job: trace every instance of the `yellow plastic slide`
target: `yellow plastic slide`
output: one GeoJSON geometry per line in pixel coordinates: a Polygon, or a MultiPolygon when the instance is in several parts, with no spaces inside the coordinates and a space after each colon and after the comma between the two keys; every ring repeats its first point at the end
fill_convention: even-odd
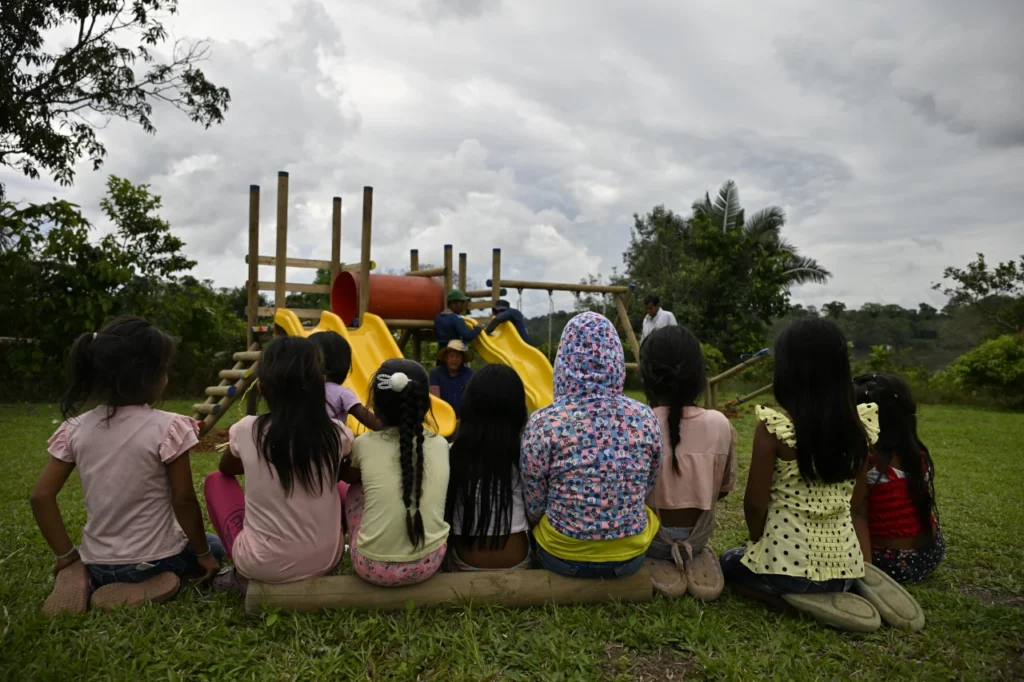
{"type": "MultiPolygon", "coordinates": [[[[516,370],[524,384],[528,410],[532,412],[549,405],[553,402],[553,369],[546,356],[537,349],[523,340],[512,323],[506,322],[498,326],[493,335],[482,333],[475,338],[474,345],[481,357],[489,363],[499,363],[507,365],[516,370]]],[[[471,318],[465,317],[468,326],[475,327],[477,322],[471,318]]]]}
{"type": "MultiPolygon", "coordinates": [[[[349,331],[338,316],[326,311],[322,313],[318,326],[308,331],[303,328],[298,318],[291,310],[277,308],[274,322],[289,335],[307,336],[311,334],[326,331],[335,331],[346,339],[352,348],[352,370],[344,385],[354,392],[364,405],[368,404],[370,380],[383,362],[390,359],[403,357],[394,338],[380,317],[368,313],[363,316],[363,322],[359,328],[349,331]]],[[[428,418],[426,426],[443,437],[448,437],[455,431],[456,417],[450,405],[431,395],[431,411],[436,425],[428,418]]],[[[347,424],[356,435],[368,430],[350,415],[347,424]]]]}

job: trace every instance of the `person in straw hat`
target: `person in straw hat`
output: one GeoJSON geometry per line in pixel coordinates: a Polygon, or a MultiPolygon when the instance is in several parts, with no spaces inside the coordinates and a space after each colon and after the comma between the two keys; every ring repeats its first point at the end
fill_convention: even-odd
{"type": "Polygon", "coordinates": [[[472,361],[473,356],[467,345],[460,340],[453,339],[440,349],[437,356],[438,364],[431,372],[429,378],[430,392],[451,405],[457,417],[459,416],[463,392],[473,373],[468,363],[472,361]]]}

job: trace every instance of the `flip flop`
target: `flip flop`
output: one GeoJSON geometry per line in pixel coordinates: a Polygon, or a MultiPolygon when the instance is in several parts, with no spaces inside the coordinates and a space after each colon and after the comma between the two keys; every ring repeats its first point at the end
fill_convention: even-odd
{"type": "Polygon", "coordinates": [[[782,599],[792,607],[822,623],[841,630],[857,632],[873,632],[881,626],[880,615],[872,604],[859,596],[845,592],[832,592],[828,593],[802,594],[781,594],[782,599]]]}
{"type": "Polygon", "coordinates": [[[51,617],[64,613],[82,614],[86,612],[91,592],[91,577],[85,565],[80,561],[75,561],[57,574],[52,592],[45,601],[42,607],[43,614],[51,617]]]}
{"type": "Polygon", "coordinates": [[[725,581],[718,558],[709,548],[706,547],[691,560],[689,568],[689,583],[687,589],[692,596],[703,601],[712,601],[718,598],[724,589],[725,581]]]}
{"type": "Polygon", "coordinates": [[[96,590],[91,599],[91,607],[106,610],[110,610],[122,606],[137,606],[146,602],[159,603],[167,601],[176,595],[180,587],[180,577],[170,572],[165,572],[139,583],[114,583],[103,586],[96,590]]]}
{"type": "Polygon", "coordinates": [[[650,574],[653,588],[660,594],[667,598],[673,598],[681,596],[687,592],[687,579],[685,571],[677,566],[674,562],[651,558],[647,558],[645,562],[650,574]]]}
{"type": "Polygon", "coordinates": [[[925,614],[916,600],[898,583],[890,576],[876,566],[865,563],[865,576],[854,582],[854,590],[872,604],[878,611],[882,620],[891,626],[905,629],[915,632],[920,631],[925,626],[925,614]]]}

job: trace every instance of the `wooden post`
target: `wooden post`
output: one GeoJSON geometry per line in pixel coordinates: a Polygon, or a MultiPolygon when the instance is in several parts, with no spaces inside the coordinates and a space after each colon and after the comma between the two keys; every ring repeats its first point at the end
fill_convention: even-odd
{"type": "MultiPolygon", "coordinates": [[[[259,253],[259,225],[260,189],[259,185],[251,185],[249,199],[249,261],[247,291],[247,348],[252,348],[256,342],[255,329],[258,323],[259,293],[258,279],[259,271],[258,257],[259,253]]],[[[246,402],[246,412],[249,416],[257,413],[258,395],[253,391],[248,396],[246,402]]]]}
{"type": "Polygon", "coordinates": [[[286,293],[285,284],[287,279],[286,271],[288,221],[288,195],[289,177],[287,172],[281,170],[278,174],[277,203],[276,267],[275,280],[276,286],[274,307],[281,308],[286,308],[286,293]]]}
{"type": "Polygon", "coordinates": [[[452,290],[454,284],[453,279],[454,270],[453,263],[453,248],[451,244],[446,244],[444,247],[444,267],[445,271],[444,276],[444,285],[446,294],[452,290]]]}
{"type": "Polygon", "coordinates": [[[341,271],[342,218],[342,197],[333,197],[332,224],[332,240],[330,276],[330,280],[329,284],[333,286],[334,280],[341,271]]]}
{"type": "Polygon", "coordinates": [[[459,272],[458,279],[459,287],[464,293],[468,288],[468,276],[467,253],[459,253],[459,272]]]}
{"type": "Polygon", "coordinates": [[[705,408],[710,409],[716,409],[715,400],[715,390],[710,378],[706,384],[705,397],[705,408]]]}
{"type": "Polygon", "coordinates": [[[630,321],[628,317],[628,312],[620,295],[613,295],[621,324],[626,333],[627,338],[634,353],[635,360],[638,364],[640,360],[640,345],[636,337],[630,321]]]}
{"type": "Polygon", "coordinates": [[[494,248],[492,254],[492,269],[491,288],[492,304],[496,304],[501,295],[501,248],[494,248]]]}
{"type": "Polygon", "coordinates": [[[373,187],[365,186],[363,192],[362,231],[359,295],[359,313],[360,325],[362,321],[362,316],[368,311],[370,294],[369,287],[372,228],[373,196],[373,187]]]}
{"type": "Polygon", "coordinates": [[[420,330],[411,330],[413,349],[413,359],[418,362],[422,362],[422,336],[420,330]]]}
{"type": "Polygon", "coordinates": [[[419,254],[418,249],[410,249],[410,272],[413,272],[419,270],[419,254]]]}

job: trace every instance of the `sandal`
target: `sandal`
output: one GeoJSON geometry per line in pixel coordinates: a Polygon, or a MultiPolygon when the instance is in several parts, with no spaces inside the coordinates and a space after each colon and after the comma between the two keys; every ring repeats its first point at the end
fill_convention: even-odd
{"type": "Polygon", "coordinates": [[[882,620],[891,626],[905,629],[915,632],[920,631],[925,626],[925,614],[913,596],[890,576],[874,565],[865,563],[865,576],[855,581],[853,589],[873,605],[879,613],[882,620]]]}
{"type": "Polygon", "coordinates": [[[57,574],[52,592],[45,601],[42,607],[43,614],[51,617],[64,613],[82,614],[86,612],[92,590],[91,577],[84,563],[79,560],[66,567],[57,574]]]}
{"type": "Polygon", "coordinates": [[[689,562],[688,569],[689,579],[687,591],[695,598],[705,601],[712,601],[718,598],[724,589],[725,581],[719,560],[709,547],[705,547],[689,562]]]}
{"type": "Polygon", "coordinates": [[[239,574],[233,566],[224,566],[213,579],[212,583],[214,588],[219,591],[232,592],[245,596],[249,580],[239,574]]]}
{"type": "Polygon", "coordinates": [[[651,577],[652,586],[658,593],[667,598],[673,598],[681,596],[686,593],[688,584],[686,571],[672,562],[648,557],[645,562],[651,577]]]}
{"type": "Polygon", "coordinates": [[[161,603],[173,598],[177,593],[180,587],[180,577],[172,572],[165,572],[139,583],[114,583],[103,586],[96,590],[91,599],[91,607],[106,610],[110,610],[122,606],[137,606],[146,602],[161,603]]]}
{"type": "Polygon", "coordinates": [[[841,630],[857,632],[873,632],[881,626],[880,614],[870,602],[856,595],[845,592],[829,592],[827,593],[799,594],[785,594],[780,596],[784,601],[795,609],[812,617],[819,622],[841,630]]]}

